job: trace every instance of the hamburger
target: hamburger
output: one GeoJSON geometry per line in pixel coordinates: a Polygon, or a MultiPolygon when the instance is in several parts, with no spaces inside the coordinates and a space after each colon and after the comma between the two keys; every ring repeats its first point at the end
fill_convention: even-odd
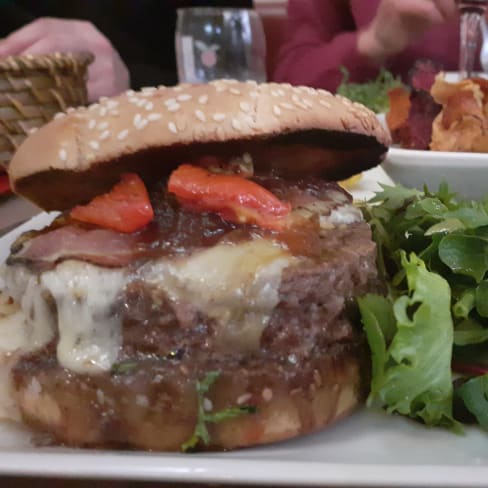
{"type": "Polygon", "coordinates": [[[17,151],[9,169],[13,190],[43,208],[61,212],[47,228],[22,234],[13,245],[2,271],[3,286],[0,343],[3,354],[3,413],[53,437],[54,441],[73,446],[120,447],[172,451],[195,449],[232,449],[283,440],[318,430],[352,412],[364,399],[368,367],[366,345],[354,318],[354,298],[377,287],[376,250],[369,229],[348,193],[335,182],[380,163],[390,140],[373,113],[362,106],[322,90],[287,85],[221,80],[207,84],[142,89],[63,114],[30,136],[17,151]]]}

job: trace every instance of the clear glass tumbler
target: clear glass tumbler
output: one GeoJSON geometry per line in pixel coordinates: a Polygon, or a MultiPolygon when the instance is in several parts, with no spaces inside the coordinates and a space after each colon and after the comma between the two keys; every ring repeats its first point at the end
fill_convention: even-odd
{"type": "Polygon", "coordinates": [[[188,8],[178,9],[177,26],[175,36],[175,43],[179,81],[190,83],[203,83],[222,78],[233,78],[241,81],[250,80],[261,82],[266,81],[266,47],[264,31],[260,16],[253,10],[228,8],[211,8],[188,8]]]}

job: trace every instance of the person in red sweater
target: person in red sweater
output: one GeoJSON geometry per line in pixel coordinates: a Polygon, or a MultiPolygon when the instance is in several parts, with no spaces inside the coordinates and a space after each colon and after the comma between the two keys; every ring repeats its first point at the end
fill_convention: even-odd
{"type": "Polygon", "coordinates": [[[275,80],[324,88],[334,91],[342,80],[341,66],[346,67],[350,74],[350,81],[361,82],[374,78],[382,65],[405,80],[409,71],[417,59],[430,59],[438,63],[446,70],[457,70],[459,55],[459,18],[455,0],[288,0],[288,36],[281,50],[274,76],[275,80]]]}

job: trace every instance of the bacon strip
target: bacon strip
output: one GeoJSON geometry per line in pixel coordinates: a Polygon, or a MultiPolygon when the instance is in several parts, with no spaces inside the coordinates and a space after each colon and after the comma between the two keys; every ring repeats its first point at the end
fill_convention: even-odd
{"type": "Polygon", "coordinates": [[[119,267],[127,265],[137,256],[137,243],[135,236],[123,234],[114,231],[103,229],[97,229],[89,230],[70,225],[55,229],[49,232],[43,233],[24,241],[19,249],[15,249],[8,262],[23,261],[32,262],[38,264],[53,264],[60,261],[72,258],[88,261],[102,266],[119,267]]]}

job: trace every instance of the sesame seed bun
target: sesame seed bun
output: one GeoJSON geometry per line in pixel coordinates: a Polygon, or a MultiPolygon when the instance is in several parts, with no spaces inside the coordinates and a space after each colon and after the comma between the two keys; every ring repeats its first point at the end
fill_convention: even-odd
{"type": "Polygon", "coordinates": [[[110,188],[122,172],[136,171],[147,180],[166,176],[179,164],[193,161],[202,156],[213,155],[231,157],[247,152],[252,156],[256,173],[273,172],[284,176],[297,177],[303,174],[314,174],[330,179],[342,179],[378,164],[384,156],[391,139],[372,112],[363,106],[323,90],[280,84],[243,83],[232,80],[219,80],[206,85],[183,85],[144,89],[140,92],[129,91],[117,98],[105,99],[87,108],[80,108],[58,117],[28,137],[18,150],[8,169],[13,189],[46,210],[63,210],[87,201],[110,188]]]}

